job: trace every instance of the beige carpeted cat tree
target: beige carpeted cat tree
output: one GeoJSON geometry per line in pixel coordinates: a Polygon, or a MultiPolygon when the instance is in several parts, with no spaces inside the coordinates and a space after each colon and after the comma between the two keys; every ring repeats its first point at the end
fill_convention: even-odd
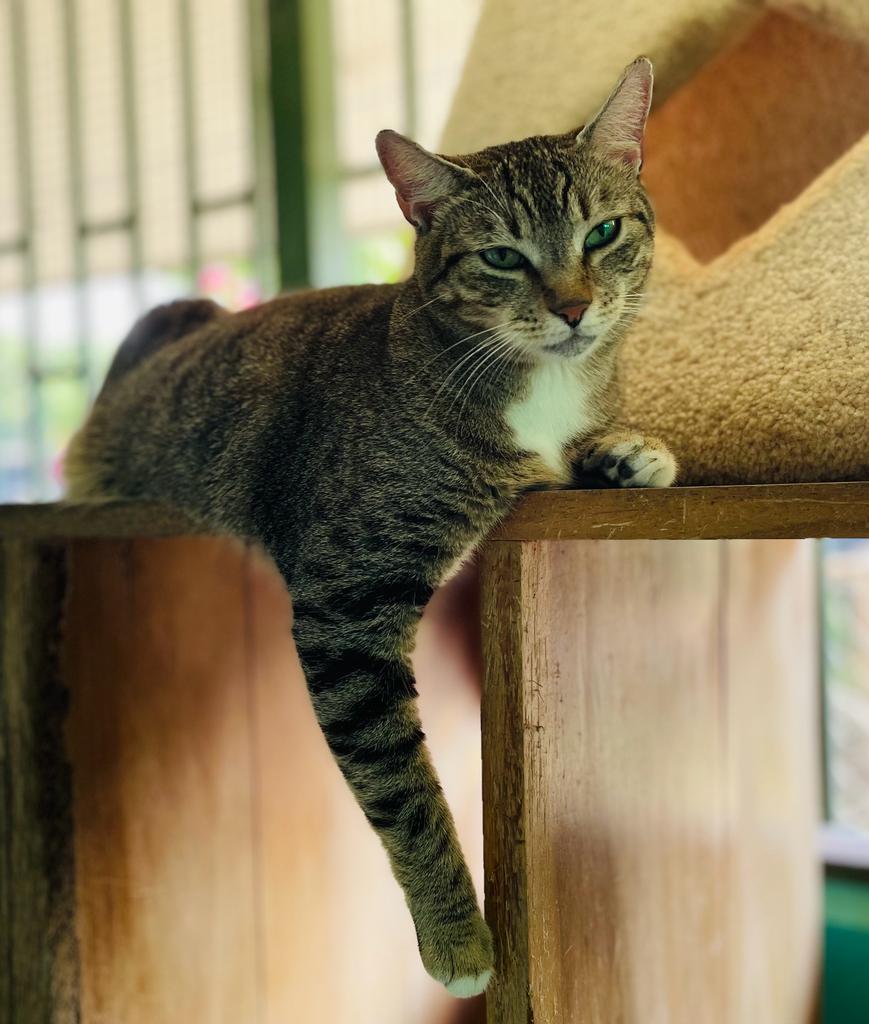
{"type": "Polygon", "coordinates": [[[652,57],[656,74],[654,106],[648,130],[644,178],[658,213],[658,252],[644,311],[624,350],[625,419],[664,437],[681,459],[683,484],[869,478],[869,0],[598,0],[487,0],[441,147],[443,152],[460,153],[529,134],[567,131],[590,117],[626,64],[640,52],[652,57]]]}

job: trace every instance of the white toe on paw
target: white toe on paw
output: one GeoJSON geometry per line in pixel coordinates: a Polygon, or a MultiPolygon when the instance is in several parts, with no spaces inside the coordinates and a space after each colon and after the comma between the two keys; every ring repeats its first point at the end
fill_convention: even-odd
{"type": "Polygon", "coordinates": [[[479,974],[455,978],[445,984],[447,991],[456,998],[469,998],[481,994],[486,988],[492,976],[492,970],[487,970],[479,974]]]}
{"type": "Polygon", "coordinates": [[[676,478],[677,464],[669,450],[659,443],[646,441],[640,434],[608,445],[605,440],[593,448],[583,461],[583,471],[601,473],[607,479],[621,487],[670,487],[676,478]]]}
{"type": "Polygon", "coordinates": [[[494,956],[491,932],[482,917],[477,910],[466,921],[429,931],[426,940],[420,943],[421,956],[427,971],[455,997],[464,998],[475,996],[484,991],[493,974],[494,956]]]}

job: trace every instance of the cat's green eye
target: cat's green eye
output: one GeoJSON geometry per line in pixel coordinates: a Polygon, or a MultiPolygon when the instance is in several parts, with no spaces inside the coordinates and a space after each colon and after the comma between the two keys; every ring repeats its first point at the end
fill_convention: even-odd
{"type": "Polygon", "coordinates": [[[587,251],[600,248],[608,244],[614,240],[619,233],[621,223],[620,219],[612,219],[601,223],[591,230],[586,237],[584,241],[584,247],[587,251]]]}
{"type": "Polygon", "coordinates": [[[495,247],[481,251],[480,255],[484,261],[494,268],[504,270],[509,270],[518,269],[524,266],[527,262],[526,258],[520,253],[512,248],[504,247],[495,247]]]}

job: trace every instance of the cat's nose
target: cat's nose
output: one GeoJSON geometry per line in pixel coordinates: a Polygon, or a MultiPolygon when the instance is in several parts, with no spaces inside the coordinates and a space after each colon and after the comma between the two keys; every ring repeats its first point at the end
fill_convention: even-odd
{"type": "Polygon", "coordinates": [[[577,300],[561,306],[552,311],[568,324],[572,328],[577,326],[591,303],[581,300],[577,300]]]}

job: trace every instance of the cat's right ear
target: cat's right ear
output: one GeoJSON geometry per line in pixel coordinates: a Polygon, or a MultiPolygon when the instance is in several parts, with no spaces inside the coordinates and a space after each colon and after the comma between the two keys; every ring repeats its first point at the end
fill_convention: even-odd
{"type": "Polygon", "coordinates": [[[422,232],[429,231],[437,204],[444,199],[460,191],[467,178],[471,177],[470,172],[463,168],[429,152],[413,141],[392,130],[383,130],[375,137],[378,156],[388,179],[395,189],[398,204],[408,222],[422,232]]]}
{"type": "Polygon", "coordinates": [[[627,164],[639,175],[643,162],[643,138],[651,102],[653,86],[653,67],[648,58],[639,57],[627,67],[617,85],[595,117],[576,136],[577,145],[588,143],[600,155],[606,159],[627,164]]]}

